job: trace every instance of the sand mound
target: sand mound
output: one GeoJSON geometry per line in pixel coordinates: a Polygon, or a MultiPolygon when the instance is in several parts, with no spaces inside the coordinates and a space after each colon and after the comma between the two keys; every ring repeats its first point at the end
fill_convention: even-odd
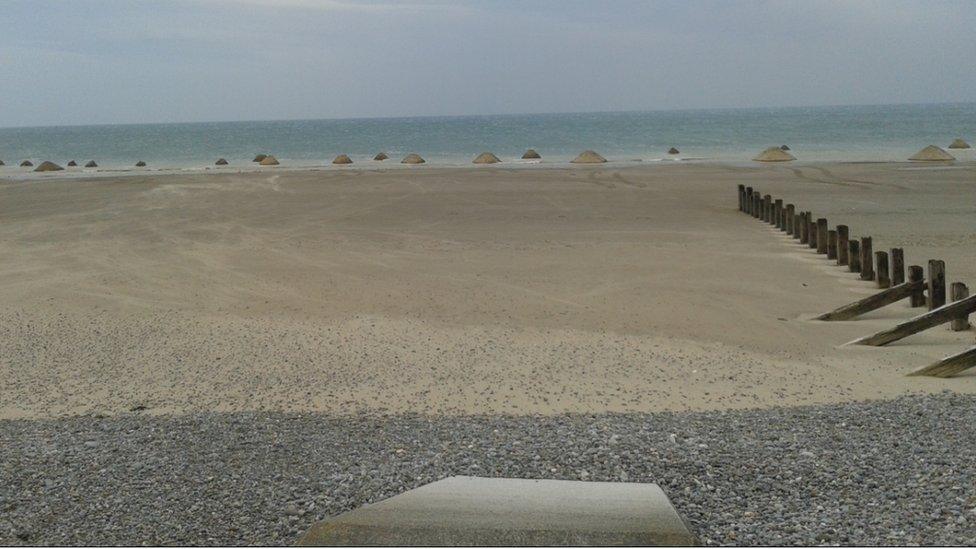
{"type": "Polygon", "coordinates": [[[23,161],[20,164],[21,167],[33,167],[33,163],[31,161],[27,160],[23,161]]]}
{"type": "Polygon", "coordinates": [[[789,151],[791,150],[789,146],[784,144],[780,146],[780,150],[785,151],[789,151]]]}
{"type": "Polygon", "coordinates": [[[257,154],[252,161],[253,162],[261,163],[268,155],[262,154],[257,154]]]}
{"type": "Polygon", "coordinates": [[[909,158],[910,161],[921,161],[925,162],[932,161],[952,161],[956,159],[943,149],[934,145],[929,145],[921,150],[917,153],[909,158]]]}
{"type": "Polygon", "coordinates": [[[483,152],[474,159],[473,162],[475,164],[492,164],[501,162],[497,156],[490,152],[483,152]]]}
{"type": "Polygon", "coordinates": [[[76,161],[72,160],[67,163],[68,168],[69,167],[76,167],[77,165],[76,161]]]}
{"type": "Polygon", "coordinates": [[[88,168],[93,168],[98,167],[97,163],[93,160],[90,160],[89,162],[85,164],[85,167],[88,168]]]}
{"type": "Polygon", "coordinates": [[[222,157],[215,162],[215,165],[221,166],[224,165],[228,165],[228,161],[222,157]]]}
{"type": "Polygon", "coordinates": [[[948,148],[953,149],[967,149],[971,148],[969,144],[961,138],[957,138],[950,144],[948,148]]]}
{"type": "Polygon", "coordinates": [[[401,160],[401,164],[423,164],[426,162],[423,158],[418,155],[414,153],[410,153],[401,160]]]}
{"type": "Polygon", "coordinates": [[[343,165],[352,164],[353,162],[349,156],[345,154],[341,154],[336,156],[332,163],[333,164],[343,165]]]}
{"type": "Polygon", "coordinates": [[[579,155],[570,162],[575,163],[604,163],[608,161],[599,154],[591,150],[586,150],[579,155]]]}
{"type": "Polygon", "coordinates": [[[524,159],[541,159],[541,157],[538,152],[533,149],[527,149],[521,158],[524,159]]]}
{"type": "Polygon", "coordinates": [[[752,160],[754,161],[765,162],[780,162],[797,160],[794,156],[778,147],[769,147],[752,160]]]}
{"type": "Polygon", "coordinates": [[[680,154],[680,152],[677,148],[673,147],[671,147],[668,152],[668,154],[675,155],[680,154]]]}
{"type": "Polygon", "coordinates": [[[279,163],[275,157],[271,155],[261,155],[264,157],[259,162],[260,165],[265,166],[272,166],[279,165],[279,163]]]}
{"type": "Polygon", "coordinates": [[[385,160],[389,158],[387,154],[384,152],[380,152],[373,157],[373,160],[377,161],[381,161],[385,160]]]}
{"type": "Polygon", "coordinates": [[[60,171],[64,169],[61,166],[49,161],[43,161],[38,167],[34,169],[35,172],[39,172],[60,171]]]}
{"type": "Polygon", "coordinates": [[[139,161],[134,165],[137,167],[146,167],[147,163],[143,161],[139,161]]]}

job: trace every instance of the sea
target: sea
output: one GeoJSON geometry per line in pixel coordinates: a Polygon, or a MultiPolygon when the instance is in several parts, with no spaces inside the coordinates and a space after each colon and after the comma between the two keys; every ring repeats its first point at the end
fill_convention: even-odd
{"type": "MultiPolygon", "coordinates": [[[[766,147],[788,145],[799,162],[855,161],[902,161],[929,143],[945,148],[957,137],[976,144],[976,103],[938,104],[681,110],[626,112],[256,121],[0,128],[0,176],[29,173],[29,169],[17,166],[24,160],[50,160],[63,166],[73,159],[81,166],[93,159],[100,168],[86,171],[109,173],[134,170],[135,162],[146,161],[148,171],[188,171],[214,169],[215,159],[224,158],[230,164],[223,169],[256,169],[252,159],[257,153],[274,154],[284,168],[328,167],[335,156],[343,152],[352,158],[356,167],[377,167],[372,157],[381,150],[391,157],[382,166],[396,166],[401,157],[411,152],[421,154],[430,166],[471,166],[471,160],[481,152],[492,151],[510,166],[565,165],[581,151],[592,148],[612,162],[747,162],[766,147]],[[541,162],[523,162],[519,157],[530,147],[542,155],[541,162]],[[679,149],[679,154],[667,154],[671,147],[679,149]]],[[[976,160],[972,149],[952,152],[961,160],[976,160]]]]}

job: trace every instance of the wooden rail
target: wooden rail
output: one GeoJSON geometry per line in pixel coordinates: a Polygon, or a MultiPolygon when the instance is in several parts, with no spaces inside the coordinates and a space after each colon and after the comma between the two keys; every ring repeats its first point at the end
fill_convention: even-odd
{"type": "Polygon", "coordinates": [[[909,373],[908,376],[929,376],[943,378],[951,377],[976,366],[976,345],[966,350],[909,373]]]}
{"type": "Polygon", "coordinates": [[[816,317],[817,320],[830,321],[848,320],[910,297],[915,294],[922,293],[926,286],[924,281],[918,280],[895,286],[824,314],[816,317]]]}
{"type": "Polygon", "coordinates": [[[952,303],[944,305],[903,322],[890,329],[882,331],[870,336],[860,338],[852,342],[854,344],[876,346],[886,345],[932,327],[947,323],[963,315],[968,315],[976,310],[976,295],[952,303]]]}

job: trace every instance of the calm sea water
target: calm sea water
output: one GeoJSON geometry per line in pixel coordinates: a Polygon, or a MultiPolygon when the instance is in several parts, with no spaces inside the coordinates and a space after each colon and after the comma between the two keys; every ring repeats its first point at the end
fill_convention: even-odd
{"type": "MultiPolygon", "coordinates": [[[[127,169],[140,159],[157,169],[201,169],[223,156],[234,167],[251,167],[250,159],[258,152],[272,153],[286,166],[323,166],[339,153],[349,154],[358,165],[376,165],[369,159],[379,151],[386,151],[395,163],[408,152],[418,152],[434,165],[467,165],[481,151],[493,151],[505,161],[518,159],[527,147],[538,149],[546,164],[566,162],[585,149],[594,149],[612,161],[657,160],[668,157],[666,151],[672,146],[680,148],[682,160],[715,161],[747,161],[766,146],[788,144],[801,161],[903,160],[928,143],[945,147],[957,136],[976,143],[976,103],[961,104],[789,108],[481,116],[123,125],[26,128],[0,128],[0,159],[8,165],[0,169],[0,176],[27,171],[16,166],[23,159],[54,161],[63,165],[72,158],[82,164],[92,158],[104,169],[127,169]]],[[[962,161],[976,158],[969,151],[956,154],[962,161]]]]}

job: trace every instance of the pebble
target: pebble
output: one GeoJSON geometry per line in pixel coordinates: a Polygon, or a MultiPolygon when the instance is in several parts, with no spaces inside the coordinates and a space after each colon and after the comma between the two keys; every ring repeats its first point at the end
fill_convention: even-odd
{"type": "Polygon", "coordinates": [[[0,545],[288,545],[319,520],[455,474],[659,483],[705,545],[976,545],[976,471],[970,460],[976,452],[976,397],[948,393],[851,404],[713,412],[500,416],[345,415],[242,412],[157,416],[142,414],[0,421],[0,545]],[[96,448],[100,451],[72,452],[72,448],[96,448]],[[622,434],[611,443],[606,433],[622,434]]]}

